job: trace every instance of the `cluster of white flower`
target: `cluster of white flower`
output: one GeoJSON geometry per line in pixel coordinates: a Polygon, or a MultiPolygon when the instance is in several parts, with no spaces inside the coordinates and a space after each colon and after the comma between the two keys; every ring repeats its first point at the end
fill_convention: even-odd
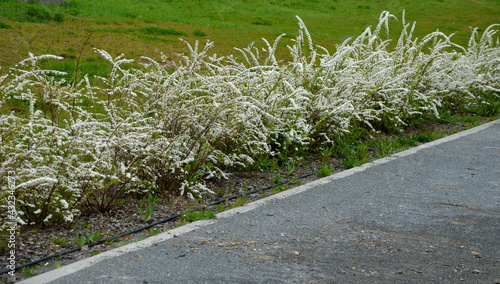
{"type": "Polygon", "coordinates": [[[186,43],[189,54],[183,57],[177,69],[171,72],[160,62],[145,57],[151,64],[147,69],[128,69],[121,66],[132,61],[121,56],[114,58],[103,50],[95,50],[114,66],[109,76],[90,79],[86,76],[78,85],[55,79],[62,72],[38,69],[36,62],[48,56],[31,56],[20,64],[32,63],[29,67],[17,66],[7,75],[0,78],[0,105],[18,106],[22,111],[0,114],[0,189],[7,188],[5,176],[8,169],[15,169],[19,183],[17,193],[19,209],[24,221],[37,225],[50,222],[71,222],[83,210],[106,211],[112,208],[120,197],[127,193],[168,192],[199,198],[212,192],[203,184],[206,178],[226,176],[222,169],[229,166],[248,166],[260,154],[272,155],[332,142],[341,134],[349,132],[353,123],[362,123],[377,130],[378,123],[398,129],[414,115],[438,115],[437,107],[480,103],[480,95],[487,91],[500,92],[500,44],[494,41],[494,26],[489,27],[480,38],[474,29],[468,48],[451,43],[451,37],[437,31],[420,40],[412,37],[415,26],[403,22],[403,30],[395,47],[389,49],[390,41],[381,36],[382,26],[388,31],[388,20],[395,17],[384,11],[376,28],[368,28],[356,39],[342,43],[333,54],[314,44],[304,23],[299,19],[300,34],[289,49],[293,59],[289,62],[278,61],[275,55],[280,36],[272,45],[264,39],[267,48],[264,59],[253,44],[246,48],[237,50],[242,57],[207,55],[214,43],[208,42],[203,49],[186,43]]]}

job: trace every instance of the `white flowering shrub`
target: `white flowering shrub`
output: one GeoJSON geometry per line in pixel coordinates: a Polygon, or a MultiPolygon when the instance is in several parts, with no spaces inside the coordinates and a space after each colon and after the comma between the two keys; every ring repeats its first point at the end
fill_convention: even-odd
{"type": "MultiPolygon", "coordinates": [[[[438,115],[438,107],[456,108],[482,103],[482,95],[487,92],[498,95],[500,91],[500,48],[494,24],[481,35],[475,29],[466,48],[454,44],[449,36],[437,31],[420,40],[412,37],[415,27],[402,20],[403,30],[394,47],[384,34],[389,32],[389,20],[396,17],[384,11],[376,28],[369,27],[359,36],[338,46],[333,53],[313,43],[305,24],[299,19],[299,35],[289,50],[293,60],[286,62],[278,61],[275,55],[280,36],[271,44],[265,39],[264,53],[252,44],[228,56],[210,55],[211,41],[202,46],[186,44],[188,52],[179,63],[175,71],[169,72],[162,63],[146,57],[142,59],[150,62],[150,67],[142,69],[126,68],[131,61],[122,55],[114,58],[104,50],[95,50],[113,66],[109,75],[70,84],[60,79],[61,71],[39,69],[37,62],[44,58],[61,59],[52,55],[31,56],[0,78],[0,108],[11,110],[0,115],[0,187],[3,193],[7,186],[7,171],[15,171],[17,204],[21,222],[39,226],[55,223],[72,223],[81,212],[108,212],[127,194],[144,194],[151,192],[200,198],[211,193],[203,181],[211,177],[225,178],[225,168],[250,166],[260,155],[289,155],[298,150],[307,150],[324,143],[334,143],[339,136],[350,131],[355,124],[363,124],[374,130],[400,129],[415,116],[438,115]]],[[[2,196],[0,214],[4,219],[8,209],[2,196]]]]}

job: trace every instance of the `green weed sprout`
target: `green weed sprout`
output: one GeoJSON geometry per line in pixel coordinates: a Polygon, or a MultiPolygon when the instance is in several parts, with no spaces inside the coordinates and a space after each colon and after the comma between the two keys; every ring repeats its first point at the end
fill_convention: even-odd
{"type": "Polygon", "coordinates": [[[86,235],[80,234],[74,237],[74,243],[79,247],[83,246],[87,241],[87,237],[85,236],[86,235]]]}
{"type": "Polygon", "coordinates": [[[152,220],[153,216],[154,207],[158,199],[158,197],[153,196],[150,192],[148,195],[148,205],[145,210],[142,209],[142,205],[140,205],[139,212],[138,212],[141,218],[144,222],[148,222],[148,221],[152,220]]]}
{"type": "Polygon", "coordinates": [[[329,167],[325,164],[324,164],[320,166],[320,171],[316,174],[321,177],[326,177],[332,174],[332,173],[334,169],[333,167],[329,167]]]}

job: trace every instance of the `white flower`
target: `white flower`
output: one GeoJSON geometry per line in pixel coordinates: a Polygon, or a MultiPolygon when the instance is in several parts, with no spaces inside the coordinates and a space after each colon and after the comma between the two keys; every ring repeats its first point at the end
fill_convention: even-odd
{"type": "Polygon", "coordinates": [[[72,213],[68,213],[64,215],[64,220],[67,222],[72,222],[74,218],[74,215],[72,213]]]}
{"type": "Polygon", "coordinates": [[[58,181],[59,180],[47,177],[42,177],[17,185],[16,188],[30,187],[32,186],[41,184],[46,183],[57,183],[58,181]]]}
{"type": "Polygon", "coordinates": [[[63,207],[63,209],[67,209],[69,206],[69,205],[66,200],[62,199],[60,201],[63,207]]]}
{"type": "Polygon", "coordinates": [[[50,214],[42,221],[44,222],[48,222],[53,216],[54,215],[50,214]]]}

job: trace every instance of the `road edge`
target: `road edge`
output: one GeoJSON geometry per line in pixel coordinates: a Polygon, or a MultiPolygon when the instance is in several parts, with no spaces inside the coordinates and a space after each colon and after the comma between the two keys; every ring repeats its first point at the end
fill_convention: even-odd
{"type": "Polygon", "coordinates": [[[218,219],[230,218],[234,215],[251,211],[258,208],[263,205],[273,201],[286,198],[303,192],[315,187],[326,184],[338,179],[341,179],[375,166],[387,163],[396,159],[414,154],[421,150],[430,148],[445,143],[479,132],[488,128],[497,123],[500,123],[500,118],[491,122],[486,123],[428,143],[394,154],[389,157],[381,158],[365,164],[359,167],[355,167],[293,188],[246,204],[240,207],[234,208],[217,214],[217,219],[198,221],[167,231],[140,241],[107,251],[102,253],[38,275],[21,281],[16,283],[29,284],[47,283],[74,273],[103,261],[109,259],[159,243],[217,222],[218,219]]]}

